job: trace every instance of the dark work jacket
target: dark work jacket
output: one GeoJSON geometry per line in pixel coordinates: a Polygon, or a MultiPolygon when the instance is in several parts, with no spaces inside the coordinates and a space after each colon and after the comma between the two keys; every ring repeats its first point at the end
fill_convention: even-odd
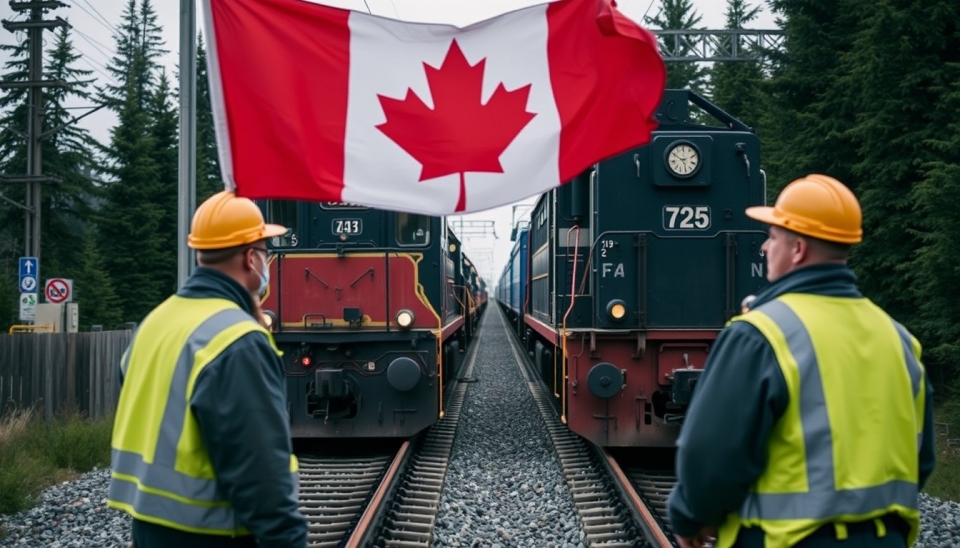
{"type": "MultiPolygon", "coordinates": [[[[286,408],[285,379],[282,362],[263,333],[253,332],[241,337],[204,368],[197,378],[190,405],[216,473],[218,483],[246,527],[256,539],[256,545],[250,537],[233,539],[184,532],[138,521],[134,528],[135,548],[185,548],[215,546],[252,546],[279,548],[306,547],[306,523],[298,508],[297,490],[289,469],[292,445],[286,408]]],[[[228,276],[216,270],[199,267],[176,294],[185,298],[223,298],[235,303],[248,313],[253,313],[253,302],[245,288],[228,276]]]]}
{"type": "MultiPolygon", "coordinates": [[[[787,386],[771,346],[763,335],[748,322],[734,322],[720,333],[709,356],[679,437],[676,467],[678,481],[669,498],[669,520],[676,534],[683,536],[695,536],[703,527],[720,525],[728,514],[739,509],[750,489],[766,467],[769,434],[789,404],[787,386]]],[[[837,297],[861,298],[853,271],[841,264],[821,264],[802,268],[784,275],[758,294],[751,307],[757,307],[786,293],[803,293],[837,297]]],[[[926,377],[926,387],[924,437],[919,459],[919,488],[923,487],[935,465],[932,385],[926,377]]]]}

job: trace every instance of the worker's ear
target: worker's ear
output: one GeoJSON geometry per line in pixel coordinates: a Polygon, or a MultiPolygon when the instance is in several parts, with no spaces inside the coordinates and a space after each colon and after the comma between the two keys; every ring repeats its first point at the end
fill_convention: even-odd
{"type": "Polygon", "coordinates": [[[254,247],[249,247],[243,251],[243,260],[242,260],[244,271],[252,273],[259,274],[261,268],[260,257],[257,256],[263,253],[254,247]]]}
{"type": "Polygon", "coordinates": [[[807,239],[801,236],[795,238],[791,245],[791,256],[792,264],[796,265],[801,263],[808,259],[811,250],[807,239]]]}

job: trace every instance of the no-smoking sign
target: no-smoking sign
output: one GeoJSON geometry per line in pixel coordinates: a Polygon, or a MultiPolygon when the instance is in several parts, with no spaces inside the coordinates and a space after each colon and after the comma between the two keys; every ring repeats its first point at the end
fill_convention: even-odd
{"type": "Polygon", "coordinates": [[[53,278],[46,281],[45,294],[47,302],[55,304],[70,302],[72,299],[72,279],[53,278]]]}

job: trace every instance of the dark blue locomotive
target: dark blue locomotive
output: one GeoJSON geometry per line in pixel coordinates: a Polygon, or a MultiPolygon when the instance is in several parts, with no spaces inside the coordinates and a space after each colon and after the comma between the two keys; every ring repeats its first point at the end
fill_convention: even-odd
{"type": "Polygon", "coordinates": [[[443,391],[456,378],[466,347],[472,339],[486,300],[486,289],[444,218],[386,211],[348,204],[283,201],[262,202],[266,220],[292,228],[286,236],[268,242],[274,253],[270,261],[271,282],[261,304],[277,343],[283,353],[292,436],[303,438],[409,437],[442,418],[443,391]]]}
{"type": "Polygon", "coordinates": [[[511,258],[500,277],[496,296],[545,382],[553,388],[561,406],[563,419],[571,429],[601,446],[672,446],[713,341],[726,322],[739,311],[741,300],[765,284],[764,262],[759,248],[767,235],[759,224],[744,216],[745,207],[765,203],[765,176],[760,169],[759,138],[747,126],[691,91],[667,90],[657,114],[659,125],[649,144],[601,162],[572,181],[541,196],[524,227],[519,229],[511,258]],[[713,126],[695,121],[712,117],[713,126]]]}

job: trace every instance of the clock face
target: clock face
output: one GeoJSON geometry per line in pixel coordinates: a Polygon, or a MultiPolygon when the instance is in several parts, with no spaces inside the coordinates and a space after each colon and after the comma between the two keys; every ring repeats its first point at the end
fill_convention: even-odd
{"type": "Polygon", "coordinates": [[[694,147],[688,144],[679,144],[670,149],[667,156],[667,164],[670,171],[678,176],[684,177],[693,175],[698,169],[700,160],[698,152],[694,147]]]}

